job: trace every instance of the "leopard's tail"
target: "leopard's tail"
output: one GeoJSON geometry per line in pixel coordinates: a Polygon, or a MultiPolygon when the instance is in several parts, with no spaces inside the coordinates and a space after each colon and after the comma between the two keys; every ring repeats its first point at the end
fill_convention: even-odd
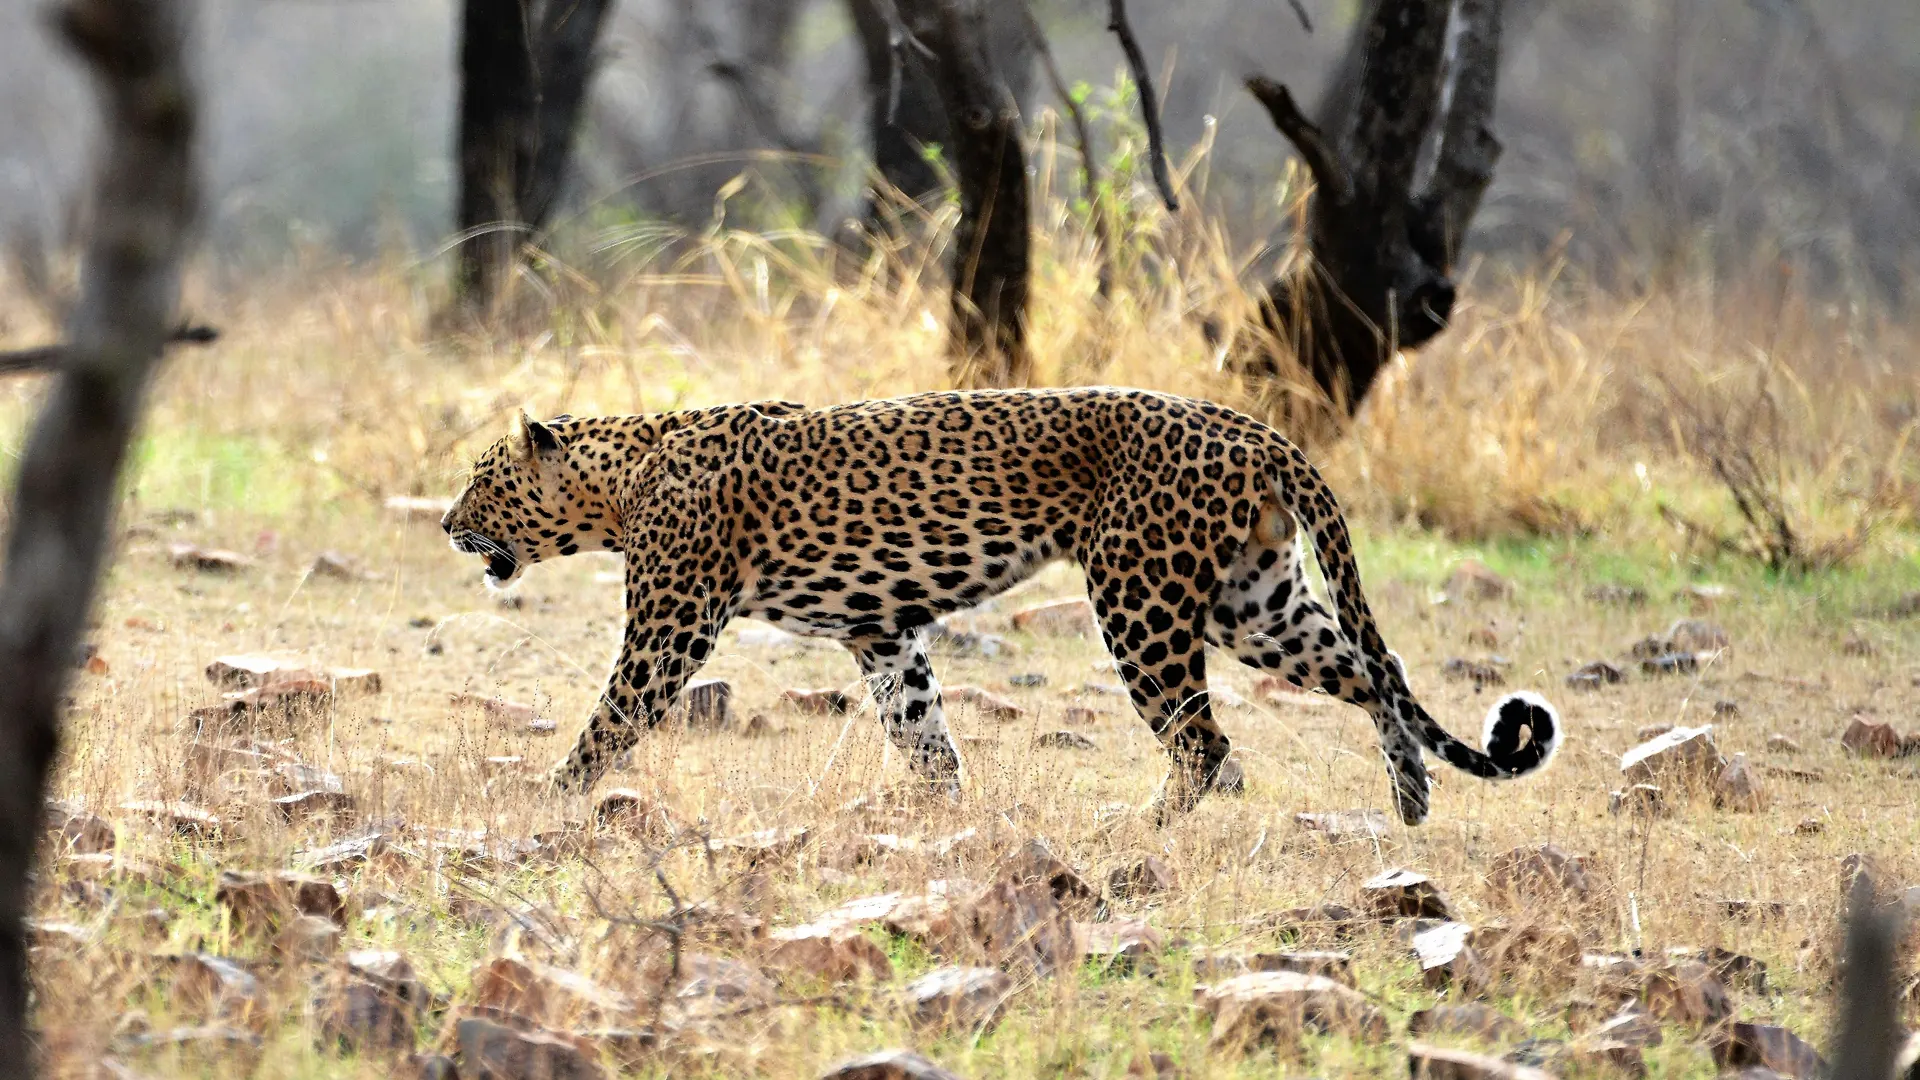
{"type": "Polygon", "coordinates": [[[1361,586],[1346,524],[1335,497],[1301,450],[1277,436],[1267,476],[1282,504],[1310,535],[1344,632],[1357,645],[1381,704],[1429,751],[1456,768],[1483,778],[1509,779],[1539,771],[1548,765],[1560,746],[1562,728],[1556,709],[1540,695],[1524,691],[1508,695],[1492,705],[1484,724],[1481,750],[1466,744],[1433,719],[1412,695],[1397,656],[1390,655],[1379,633],[1361,586]]]}

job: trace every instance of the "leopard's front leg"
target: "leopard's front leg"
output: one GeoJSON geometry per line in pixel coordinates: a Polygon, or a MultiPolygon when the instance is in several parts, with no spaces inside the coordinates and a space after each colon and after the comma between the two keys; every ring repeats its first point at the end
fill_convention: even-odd
{"type": "Polygon", "coordinates": [[[658,724],[686,682],[710,657],[715,639],[739,605],[738,587],[727,588],[711,573],[688,572],[688,565],[646,567],[637,556],[629,556],[627,567],[628,619],[620,652],[606,688],[569,755],[550,773],[551,784],[563,792],[580,793],[592,788],[619,755],[636,743],[642,731],[658,724]]]}

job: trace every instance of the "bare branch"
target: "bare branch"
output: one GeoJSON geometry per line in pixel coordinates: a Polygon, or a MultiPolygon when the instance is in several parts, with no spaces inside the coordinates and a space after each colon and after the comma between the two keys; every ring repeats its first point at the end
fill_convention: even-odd
{"type": "MultiPolygon", "coordinates": [[[[66,366],[71,353],[71,347],[66,345],[49,345],[11,351],[0,352],[0,375],[54,371],[66,366]]],[[[166,344],[206,344],[218,339],[219,332],[212,327],[184,324],[171,331],[165,340],[166,344]]]]}
{"type": "Polygon", "coordinates": [[[1109,30],[1117,35],[1138,89],[1144,122],[1148,135],[1151,173],[1168,211],[1178,211],[1179,205],[1167,165],[1156,91],[1142,51],[1127,18],[1124,0],[1110,0],[1110,15],[1109,30]]]}
{"type": "Polygon", "coordinates": [[[1082,167],[1082,176],[1095,236],[1100,249],[1099,297],[1105,298],[1110,295],[1113,278],[1113,247],[1104,203],[1099,192],[1098,164],[1092,149],[1092,136],[1083,111],[1068,89],[1058,68],[1043,30],[1033,13],[1030,3],[1022,0],[1022,7],[1031,36],[1053,90],[1068,114],[1075,130],[1082,167]]]}
{"type": "Polygon", "coordinates": [[[1441,269],[1450,269],[1457,259],[1467,223],[1472,220],[1491,181],[1503,147],[1491,128],[1497,88],[1504,0],[1459,0],[1457,16],[1460,21],[1450,78],[1452,92],[1448,101],[1433,173],[1419,201],[1425,227],[1439,240],[1441,269]]]}
{"type": "Polygon", "coordinates": [[[1263,76],[1255,75],[1246,80],[1247,89],[1265,108],[1275,126],[1295,147],[1315,179],[1320,197],[1341,206],[1350,201],[1353,194],[1352,181],[1344,166],[1326,141],[1320,129],[1302,113],[1287,87],[1263,76]]]}
{"type": "Polygon", "coordinates": [[[1313,24],[1301,0],[1287,0],[1305,32],[1310,35],[1313,33],[1313,24]]]}
{"type": "Polygon", "coordinates": [[[140,414],[149,378],[176,316],[181,271],[200,194],[193,153],[197,99],[186,68],[186,5],[170,0],[70,0],[52,10],[53,26],[91,73],[103,114],[102,146],[93,195],[93,226],[82,261],[82,292],[67,329],[70,344],[26,443],[17,474],[0,593],[0,732],[0,1078],[32,1076],[35,1062],[25,1026],[29,989],[25,927],[29,874],[41,829],[48,775],[57,750],[67,675],[97,588],[122,465],[140,414]]]}

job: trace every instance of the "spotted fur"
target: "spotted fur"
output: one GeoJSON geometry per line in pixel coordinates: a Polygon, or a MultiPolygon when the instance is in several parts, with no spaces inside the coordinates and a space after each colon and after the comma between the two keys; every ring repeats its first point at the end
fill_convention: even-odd
{"type": "Polygon", "coordinates": [[[1058,557],[1083,566],[1100,631],[1138,710],[1167,749],[1173,765],[1155,806],[1158,818],[1191,808],[1208,788],[1231,744],[1214,720],[1205,675],[1205,646],[1212,643],[1247,664],[1367,709],[1379,734],[1399,815],[1411,825],[1428,815],[1429,789],[1421,748],[1478,777],[1511,778],[1545,767],[1559,743],[1559,719],[1546,701],[1525,692],[1502,699],[1488,715],[1481,750],[1457,740],[1420,706],[1379,634],[1363,593],[1344,519],[1332,494],[1302,452],[1266,425],[1214,404],[1127,388],[936,393],[810,410],[794,403],[764,402],[642,416],[526,421],[484,455],[443,524],[457,550],[485,556],[489,583],[505,584],[533,563],[587,549],[625,552],[627,621],[621,655],[584,732],[552,777],[562,790],[585,790],[662,715],[733,616],[745,615],[846,644],[873,690],[888,737],[929,785],[957,793],[961,767],[921,635],[936,618],[1003,592],[1058,557]],[[1333,613],[1308,594],[1299,544],[1304,529],[1329,584],[1333,613]]]}

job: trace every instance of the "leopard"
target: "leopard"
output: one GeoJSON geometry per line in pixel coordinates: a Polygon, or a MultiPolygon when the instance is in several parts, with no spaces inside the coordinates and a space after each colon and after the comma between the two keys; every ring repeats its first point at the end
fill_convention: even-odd
{"type": "Polygon", "coordinates": [[[482,557],[486,584],[506,588],[536,564],[590,550],[623,557],[626,616],[620,649],[605,688],[569,753],[541,780],[557,793],[584,794],[668,712],[732,618],[751,617],[805,636],[836,640],[853,656],[886,738],[904,757],[913,784],[955,800],[963,795],[963,769],[928,649],[939,620],[1006,592],[1054,561],[1071,560],[1083,570],[1094,623],[1133,704],[1169,757],[1168,773],[1144,810],[1157,825],[1193,809],[1217,781],[1232,744],[1218,722],[1206,672],[1209,646],[1305,692],[1322,693],[1362,709],[1372,718],[1398,818],[1413,826],[1429,817],[1431,783],[1422,752],[1472,776],[1500,781],[1535,774],[1552,762],[1563,736],[1559,713],[1542,695],[1522,689],[1492,703],[1478,749],[1453,735],[1418,703],[1400,656],[1387,648],[1363,590],[1353,543],[1338,500],[1307,455],[1268,424],[1217,403],[1138,388],[1081,387],[934,392],[818,407],[777,399],[637,415],[532,420],[521,411],[506,436],[484,451],[441,523],[455,551],[482,557]],[[1304,548],[1310,542],[1327,604],[1309,588],[1304,548]]]}

